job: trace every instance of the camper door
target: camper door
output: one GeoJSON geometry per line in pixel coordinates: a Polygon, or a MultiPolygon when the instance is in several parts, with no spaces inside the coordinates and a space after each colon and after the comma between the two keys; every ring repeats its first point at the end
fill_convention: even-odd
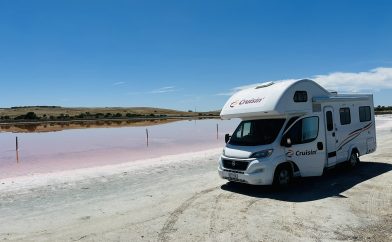
{"type": "Polygon", "coordinates": [[[325,147],[327,154],[327,166],[329,167],[335,165],[337,156],[335,155],[337,154],[336,149],[337,139],[336,126],[334,122],[334,112],[333,107],[329,106],[324,108],[325,120],[326,126],[325,124],[326,142],[326,147],[325,147]]]}
{"type": "Polygon", "coordinates": [[[306,116],[297,120],[283,136],[282,145],[284,145],[287,160],[292,161],[298,166],[301,174],[301,176],[318,176],[322,174],[325,163],[325,156],[326,158],[324,139],[325,141],[324,123],[321,117],[317,115],[313,115],[311,116],[306,116]]]}

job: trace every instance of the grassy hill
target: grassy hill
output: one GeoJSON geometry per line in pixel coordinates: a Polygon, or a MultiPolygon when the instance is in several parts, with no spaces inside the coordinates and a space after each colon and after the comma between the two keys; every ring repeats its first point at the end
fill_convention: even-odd
{"type": "Polygon", "coordinates": [[[189,111],[187,112],[169,109],[146,107],[113,107],[81,108],[73,108],[53,106],[30,106],[26,107],[22,107],[0,108],[0,123],[9,122],[44,121],[61,121],[84,120],[94,120],[117,119],[127,119],[144,118],[148,119],[155,118],[180,118],[185,117],[189,118],[204,117],[215,117],[219,115],[219,113],[214,111],[212,112],[195,112],[189,111]]]}

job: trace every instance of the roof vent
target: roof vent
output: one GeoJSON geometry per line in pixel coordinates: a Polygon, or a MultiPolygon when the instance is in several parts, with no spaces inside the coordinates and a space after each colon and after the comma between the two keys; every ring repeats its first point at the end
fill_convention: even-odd
{"type": "Polygon", "coordinates": [[[274,84],[275,83],[271,81],[271,82],[262,83],[261,85],[255,87],[255,89],[265,88],[266,87],[270,86],[274,84]]]}
{"type": "Polygon", "coordinates": [[[336,90],[329,90],[329,91],[331,94],[336,96],[338,93],[336,90]]]}

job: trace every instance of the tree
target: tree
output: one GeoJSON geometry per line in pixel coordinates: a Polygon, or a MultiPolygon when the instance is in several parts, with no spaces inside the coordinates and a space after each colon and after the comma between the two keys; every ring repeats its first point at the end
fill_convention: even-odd
{"type": "Polygon", "coordinates": [[[33,112],[28,112],[27,114],[26,112],[25,119],[33,120],[31,119],[38,119],[37,115],[33,112]]]}
{"type": "Polygon", "coordinates": [[[104,114],[102,113],[96,113],[95,116],[96,118],[100,118],[104,117],[104,114]]]}
{"type": "Polygon", "coordinates": [[[75,117],[82,119],[86,117],[86,114],[82,113],[81,113],[75,117]]]}

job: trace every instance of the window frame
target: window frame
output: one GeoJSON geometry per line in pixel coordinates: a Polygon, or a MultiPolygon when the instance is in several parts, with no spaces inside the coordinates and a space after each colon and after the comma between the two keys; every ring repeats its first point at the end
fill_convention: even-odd
{"type": "Polygon", "coordinates": [[[359,114],[358,113],[359,117],[360,122],[366,122],[371,121],[371,110],[370,106],[359,106],[358,110],[359,114]],[[361,109],[364,110],[365,110],[365,119],[363,121],[361,118],[361,109]],[[369,112],[367,113],[366,111],[367,111],[369,112]],[[368,114],[368,116],[366,115],[368,114]],[[367,118],[369,119],[366,119],[367,118]]]}
{"type": "Polygon", "coordinates": [[[295,123],[295,121],[296,121],[301,117],[299,116],[295,116],[293,117],[292,117],[288,120],[284,129],[283,132],[284,134],[288,129],[289,127],[295,123]]]}
{"type": "Polygon", "coordinates": [[[294,123],[294,124],[287,132],[285,136],[290,138],[292,143],[290,144],[294,145],[298,145],[310,143],[317,139],[320,132],[320,126],[319,128],[320,122],[320,118],[317,116],[310,116],[299,119],[297,122],[294,123]],[[303,139],[302,141],[303,135],[303,120],[308,119],[310,118],[316,118],[317,120],[317,132],[316,136],[310,139],[304,140],[306,141],[305,143],[303,139]],[[301,133],[300,131],[301,137],[301,142],[299,143],[295,142],[295,141],[292,136],[292,131],[295,126],[298,125],[299,122],[301,122],[301,133]]]}
{"type": "Polygon", "coordinates": [[[309,101],[308,100],[308,96],[307,91],[301,90],[297,90],[299,91],[295,91],[293,98],[293,101],[296,103],[300,103],[309,101]],[[303,95],[305,98],[306,99],[302,99],[303,95]]]}
{"type": "MultiPolygon", "coordinates": [[[[276,141],[286,121],[286,118],[274,118],[272,119],[265,119],[247,120],[243,120],[237,127],[230,139],[229,144],[233,145],[242,146],[254,146],[267,145],[271,144],[276,141]],[[264,122],[267,121],[271,123],[277,127],[271,127],[275,129],[276,133],[273,136],[271,132],[271,141],[265,138],[265,134],[263,142],[259,143],[249,143],[243,141],[243,139],[240,143],[238,140],[242,139],[251,133],[247,131],[252,131],[255,127],[251,127],[255,125],[261,125],[254,122],[261,122],[262,121],[264,122]],[[248,124],[250,125],[249,130],[245,126],[248,124]],[[238,137],[239,134],[242,137],[238,137]],[[277,124],[276,126],[275,124],[276,122],[277,124]],[[243,134],[246,133],[246,135],[243,134]]],[[[264,132],[268,135],[269,133],[264,132]]],[[[262,133],[259,134],[262,135],[262,133]]],[[[258,142],[260,141],[259,139],[258,142]]]]}
{"type": "Polygon", "coordinates": [[[342,125],[347,125],[351,124],[351,109],[348,107],[343,107],[339,109],[340,123],[342,125]],[[346,115],[348,113],[348,116],[346,116],[342,116],[342,114],[346,115]],[[347,112],[342,110],[348,110],[348,112],[347,112]],[[348,117],[348,120],[347,118],[348,117]]]}
{"type": "Polygon", "coordinates": [[[325,115],[326,115],[326,121],[327,131],[333,131],[334,127],[333,116],[333,114],[331,110],[328,110],[325,115]]]}

